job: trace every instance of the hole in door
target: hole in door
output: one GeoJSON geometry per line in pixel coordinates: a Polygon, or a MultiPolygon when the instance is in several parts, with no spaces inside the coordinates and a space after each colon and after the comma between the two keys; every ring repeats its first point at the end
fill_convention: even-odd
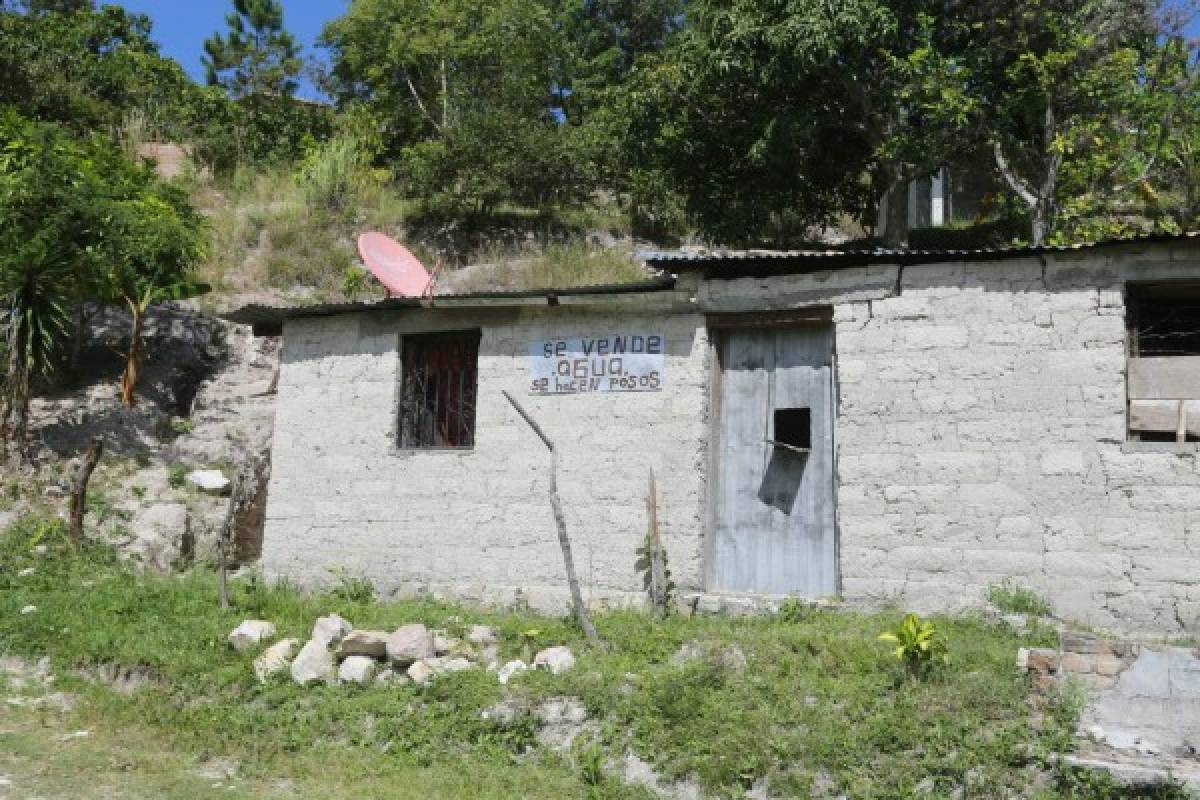
{"type": "Polygon", "coordinates": [[[774,410],[774,439],[777,443],[801,450],[811,450],[811,410],[807,408],[782,408],[774,410]]]}

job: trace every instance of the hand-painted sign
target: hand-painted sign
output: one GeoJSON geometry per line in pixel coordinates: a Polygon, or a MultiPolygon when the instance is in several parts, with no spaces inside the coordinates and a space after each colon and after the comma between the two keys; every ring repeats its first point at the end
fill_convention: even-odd
{"type": "Polygon", "coordinates": [[[553,338],[529,342],[529,394],[571,394],[593,392],[636,392],[661,390],[665,379],[665,337],[657,334],[612,334],[594,337],[553,338]]]}

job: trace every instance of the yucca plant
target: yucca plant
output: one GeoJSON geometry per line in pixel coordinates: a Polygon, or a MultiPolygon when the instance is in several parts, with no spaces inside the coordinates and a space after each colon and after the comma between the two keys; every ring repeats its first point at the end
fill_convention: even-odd
{"type": "Polygon", "coordinates": [[[948,646],[944,638],[933,623],[922,619],[916,613],[909,613],[895,629],[878,635],[879,640],[895,644],[893,653],[911,676],[920,677],[926,675],[934,666],[946,665],[949,661],[948,646]]]}

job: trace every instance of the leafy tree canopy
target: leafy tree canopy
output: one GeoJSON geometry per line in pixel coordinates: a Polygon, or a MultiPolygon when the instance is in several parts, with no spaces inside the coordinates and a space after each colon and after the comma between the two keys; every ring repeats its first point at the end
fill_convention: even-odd
{"type": "Polygon", "coordinates": [[[234,11],[226,15],[228,31],[225,35],[217,33],[204,42],[205,56],[203,60],[210,85],[222,85],[233,97],[266,96],[290,97],[297,88],[296,78],[302,67],[294,37],[284,27],[283,6],[281,0],[233,0],[234,11]]]}

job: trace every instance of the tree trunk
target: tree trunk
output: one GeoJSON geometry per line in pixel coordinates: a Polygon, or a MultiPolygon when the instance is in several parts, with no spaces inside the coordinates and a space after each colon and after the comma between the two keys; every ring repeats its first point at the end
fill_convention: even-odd
{"type": "Polygon", "coordinates": [[[651,604],[660,616],[666,616],[669,610],[669,591],[665,555],[662,544],[658,520],[656,478],[652,467],[649,474],[649,482],[647,498],[648,525],[647,539],[649,562],[651,604]]]}
{"type": "Polygon", "coordinates": [[[135,391],[138,380],[141,360],[143,356],[143,350],[141,337],[144,321],[144,311],[138,303],[130,302],[129,305],[132,316],[132,331],[121,388],[122,403],[125,408],[133,408],[136,402],[135,391]]]}
{"type": "Polygon", "coordinates": [[[574,565],[572,550],[566,527],[565,517],[557,487],[558,455],[555,446],[537,423],[508,391],[502,391],[505,397],[541,440],[548,449],[551,455],[550,483],[549,488],[552,509],[555,520],[566,573],[576,617],[587,639],[596,644],[602,643],[586,611],[574,565]]]}
{"type": "Polygon", "coordinates": [[[909,178],[906,170],[898,167],[886,167],[884,171],[885,187],[881,200],[878,227],[878,235],[884,247],[893,249],[902,247],[907,243],[909,200],[909,178]]]}
{"type": "Polygon", "coordinates": [[[20,320],[10,319],[9,324],[15,326],[15,334],[10,341],[9,362],[4,387],[4,405],[3,416],[0,420],[0,437],[2,441],[4,461],[11,457],[10,446],[15,447],[17,458],[24,463],[30,459],[27,441],[28,409],[30,397],[30,377],[25,358],[27,332],[20,320]]]}
{"type": "Polygon", "coordinates": [[[72,540],[76,545],[82,545],[84,541],[84,533],[83,526],[86,509],[86,498],[87,486],[101,456],[103,451],[103,440],[97,437],[93,439],[83,456],[72,480],[69,511],[69,533],[72,540]]]}
{"type": "Polygon", "coordinates": [[[82,349],[86,336],[87,316],[85,312],[85,304],[81,301],[76,309],[74,332],[70,354],[69,367],[72,376],[77,375],[81,360],[82,349]]]}

